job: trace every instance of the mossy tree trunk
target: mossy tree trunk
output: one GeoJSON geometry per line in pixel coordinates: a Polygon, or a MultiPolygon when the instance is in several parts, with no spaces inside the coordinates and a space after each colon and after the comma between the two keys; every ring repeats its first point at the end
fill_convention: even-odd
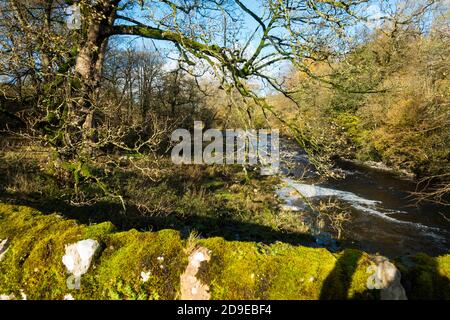
{"type": "Polygon", "coordinates": [[[81,125],[83,144],[83,151],[88,154],[92,154],[95,140],[95,105],[98,100],[98,97],[102,74],[103,65],[108,44],[108,34],[105,32],[114,24],[116,13],[116,7],[120,1],[98,1],[97,5],[86,8],[82,8],[83,16],[83,20],[82,41],[80,41],[75,62],[75,71],[77,80],[79,83],[78,89],[74,91],[75,110],[81,120],[81,125]]]}

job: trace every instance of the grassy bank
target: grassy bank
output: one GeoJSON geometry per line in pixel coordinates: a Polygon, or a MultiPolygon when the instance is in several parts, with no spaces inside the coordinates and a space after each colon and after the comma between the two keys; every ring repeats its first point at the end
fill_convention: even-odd
{"type": "Polygon", "coordinates": [[[133,228],[141,231],[169,229],[179,230],[184,237],[193,231],[205,237],[221,236],[228,240],[263,241],[268,243],[280,241],[296,244],[312,241],[308,234],[308,228],[302,221],[300,214],[278,210],[279,202],[273,192],[279,182],[278,177],[260,176],[257,169],[245,169],[241,166],[219,166],[192,165],[174,166],[168,158],[154,159],[149,156],[132,159],[135,165],[122,168],[105,165],[100,167],[90,163],[83,164],[82,168],[94,172],[101,178],[101,183],[108,186],[112,194],[107,194],[99,188],[99,184],[81,171],[75,180],[74,164],[54,162],[48,149],[37,147],[24,147],[0,152],[0,201],[33,207],[45,213],[60,212],[66,217],[74,219],[86,224],[111,221],[119,231],[125,231],[133,228]],[[120,195],[126,210],[119,198],[113,195],[120,195]]]}

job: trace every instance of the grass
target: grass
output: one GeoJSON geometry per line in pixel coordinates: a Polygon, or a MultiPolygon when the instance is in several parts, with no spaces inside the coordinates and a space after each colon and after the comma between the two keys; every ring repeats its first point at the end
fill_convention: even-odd
{"type": "Polygon", "coordinates": [[[84,223],[112,221],[120,231],[134,228],[140,230],[159,230],[169,228],[180,230],[185,237],[194,230],[204,237],[219,236],[232,240],[281,241],[300,243],[313,240],[307,235],[308,227],[302,223],[299,213],[281,212],[278,208],[279,203],[273,191],[278,183],[277,177],[260,177],[257,170],[245,170],[239,166],[213,166],[193,165],[173,166],[167,158],[153,162],[150,158],[135,159],[138,165],[147,168],[155,167],[150,176],[132,167],[126,167],[121,169],[106,167],[101,168],[93,166],[85,171],[99,172],[103,183],[115,194],[121,196],[126,206],[125,212],[118,198],[104,193],[94,181],[78,177],[76,189],[71,171],[65,170],[66,166],[52,160],[50,156],[41,149],[39,154],[23,150],[2,152],[0,166],[0,181],[1,199],[6,202],[32,206],[46,213],[58,212],[67,217],[76,219],[84,223]]]}

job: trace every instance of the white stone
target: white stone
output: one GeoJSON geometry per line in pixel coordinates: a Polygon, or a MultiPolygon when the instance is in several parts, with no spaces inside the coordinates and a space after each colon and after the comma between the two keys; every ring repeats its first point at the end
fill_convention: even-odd
{"type": "Polygon", "coordinates": [[[141,280],[144,284],[145,283],[149,280],[151,273],[150,271],[146,272],[142,271],[141,274],[141,280]]]}
{"type": "Polygon", "coordinates": [[[0,297],[0,301],[9,300],[14,300],[15,298],[16,297],[12,294],[8,295],[4,294],[1,294],[0,297]]]}
{"type": "Polygon", "coordinates": [[[0,263],[5,255],[9,248],[9,243],[8,239],[1,240],[0,238],[0,263]]]}
{"type": "Polygon", "coordinates": [[[380,290],[380,296],[381,300],[408,300],[404,289],[401,283],[401,274],[397,268],[386,257],[376,256],[374,259],[375,264],[368,268],[368,272],[373,274],[368,278],[367,283],[367,287],[370,289],[376,289],[380,290]]]}
{"type": "Polygon", "coordinates": [[[66,246],[65,254],[62,259],[63,264],[64,264],[69,272],[75,276],[78,277],[86,273],[89,268],[94,256],[100,245],[96,240],[89,239],[83,240],[73,244],[66,246]]]}
{"type": "Polygon", "coordinates": [[[188,259],[189,262],[184,273],[180,277],[180,284],[181,300],[210,300],[209,286],[201,282],[197,277],[202,262],[206,262],[210,261],[211,257],[211,252],[207,248],[201,247],[197,247],[191,254],[188,259]]]}
{"type": "Polygon", "coordinates": [[[199,263],[200,263],[206,260],[205,256],[202,252],[198,252],[196,253],[195,253],[192,259],[192,262],[199,263]]]}
{"type": "Polygon", "coordinates": [[[64,296],[64,300],[74,300],[73,296],[70,294],[68,294],[64,296]]]}

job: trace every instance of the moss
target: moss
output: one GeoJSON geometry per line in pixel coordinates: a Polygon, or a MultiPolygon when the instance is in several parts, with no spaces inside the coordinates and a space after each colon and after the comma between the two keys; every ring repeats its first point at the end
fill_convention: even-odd
{"type": "Polygon", "coordinates": [[[110,222],[102,222],[104,223],[95,224],[85,228],[84,237],[85,238],[92,238],[100,240],[106,241],[109,235],[110,234],[116,231],[116,227],[110,222]]]}
{"type": "Polygon", "coordinates": [[[266,295],[268,299],[319,299],[323,284],[328,274],[333,270],[335,259],[331,253],[324,249],[315,249],[303,247],[293,247],[282,244],[277,244],[268,250],[269,258],[268,272],[266,276],[269,281],[266,295]]]}
{"type": "Polygon", "coordinates": [[[183,245],[178,232],[171,230],[165,230],[153,233],[132,231],[118,233],[111,235],[106,242],[106,247],[101,257],[94,264],[94,271],[83,278],[82,289],[75,297],[80,299],[87,296],[105,299],[175,299],[179,290],[179,278],[187,264],[187,257],[183,249],[183,245]],[[142,271],[149,275],[148,280],[144,283],[141,276],[142,271]]]}
{"type": "Polygon", "coordinates": [[[337,255],[333,255],[325,249],[310,248],[279,243],[269,246],[251,243],[228,242],[220,238],[201,240],[200,243],[212,251],[212,255],[210,263],[202,269],[201,277],[204,282],[210,284],[212,299],[308,299],[331,298],[336,299],[359,298],[375,298],[377,292],[367,292],[366,284],[367,278],[366,270],[369,265],[369,260],[367,255],[355,250],[349,250],[337,255]]]}
{"type": "Polygon", "coordinates": [[[119,233],[112,233],[115,229],[110,222],[89,226],[78,225],[74,220],[64,220],[55,215],[43,215],[37,211],[26,207],[12,206],[0,204],[0,239],[7,238],[11,240],[10,248],[0,264],[0,292],[20,296],[20,291],[24,289],[29,299],[62,299],[68,292],[77,299],[174,299],[179,291],[179,277],[185,267],[187,260],[182,241],[178,232],[171,230],[164,230],[156,233],[131,231],[119,233]],[[82,276],[80,290],[69,290],[66,283],[69,276],[62,262],[66,245],[87,238],[97,239],[101,244],[102,250],[87,274],[82,276]],[[145,284],[141,280],[141,271],[150,272],[150,278],[145,284]],[[164,261],[158,260],[158,257],[164,257],[164,261]]]}
{"type": "Polygon", "coordinates": [[[367,280],[370,275],[368,272],[368,268],[371,264],[370,258],[367,254],[357,250],[348,249],[335,255],[336,261],[333,271],[327,276],[322,289],[320,299],[375,299],[379,297],[379,292],[375,290],[371,291],[367,289],[367,280]]]}
{"type": "MultiPolygon", "coordinates": [[[[179,297],[180,276],[187,266],[188,249],[196,245],[201,245],[211,250],[211,260],[201,265],[199,279],[210,287],[211,297],[215,299],[379,299],[378,291],[367,289],[367,268],[370,264],[370,258],[366,253],[356,250],[348,250],[335,254],[323,249],[289,245],[284,243],[265,245],[253,242],[230,242],[218,237],[186,242],[180,238],[180,234],[173,230],[164,230],[157,232],[141,232],[134,230],[118,233],[110,222],[89,226],[81,225],[72,220],[66,220],[54,214],[46,215],[27,207],[0,204],[0,239],[8,238],[11,242],[8,250],[0,263],[0,294],[13,294],[19,298],[22,289],[30,299],[61,299],[69,293],[76,299],[175,299],[179,297]],[[66,282],[69,276],[61,260],[67,245],[86,238],[92,238],[100,242],[101,247],[88,272],[82,276],[80,290],[69,290],[66,282]],[[145,283],[141,273],[145,274],[145,283]]],[[[416,256],[403,258],[396,262],[402,273],[402,280],[410,299],[450,299],[450,255],[435,258],[421,254],[416,256]]]]}
{"type": "Polygon", "coordinates": [[[257,282],[255,278],[259,272],[260,274],[261,256],[255,243],[250,243],[228,242],[221,238],[212,238],[205,240],[200,240],[199,244],[211,250],[211,259],[207,266],[201,268],[199,278],[205,283],[210,285],[211,295],[211,299],[255,299],[258,295],[257,282]]]}
{"type": "Polygon", "coordinates": [[[405,257],[399,260],[397,265],[402,274],[402,282],[410,299],[441,299],[450,300],[450,255],[443,256],[434,258],[424,254],[419,254],[413,257],[405,257]]]}
{"type": "Polygon", "coordinates": [[[1,218],[0,223],[0,238],[9,238],[11,242],[9,249],[0,265],[0,291],[18,295],[21,289],[26,289],[27,296],[32,299],[55,299],[63,297],[67,275],[61,260],[65,250],[65,244],[75,242],[83,238],[83,229],[73,221],[63,220],[54,215],[46,216],[42,215],[37,211],[24,207],[0,205],[1,218]]]}

